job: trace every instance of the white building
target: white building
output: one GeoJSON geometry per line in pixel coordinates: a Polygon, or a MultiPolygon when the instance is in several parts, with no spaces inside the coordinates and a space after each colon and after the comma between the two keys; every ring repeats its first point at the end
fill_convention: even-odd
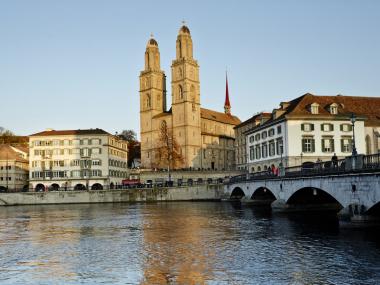
{"type": "Polygon", "coordinates": [[[23,190],[28,188],[29,165],[28,156],[28,151],[26,147],[20,146],[14,146],[6,144],[0,144],[0,190],[19,191],[23,190]]]}
{"type": "Polygon", "coordinates": [[[380,119],[379,115],[380,105],[380,98],[376,98],[341,96],[317,96],[310,94],[306,94],[289,102],[282,102],[279,109],[274,109],[271,118],[245,132],[248,158],[247,166],[250,172],[262,171],[273,165],[278,167],[281,161],[285,167],[299,165],[306,162],[326,161],[331,159],[335,152],[339,159],[352,154],[352,141],[353,133],[350,118],[353,113],[356,117],[355,128],[355,141],[357,152],[361,154],[370,154],[379,152],[379,133],[380,119]]]}
{"type": "Polygon", "coordinates": [[[77,190],[94,189],[105,189],[114,188],[121,184],[122,180],[128,178],[127,163],[128,152],[127,141],[123,140],[116,136],[110,134],[101,129],[88,129],[84,130],[49,130],[31,135],[29,140],[30,148],[30,188],[37,191],[48,190],[66,190],[73,189],[77,190]]]}

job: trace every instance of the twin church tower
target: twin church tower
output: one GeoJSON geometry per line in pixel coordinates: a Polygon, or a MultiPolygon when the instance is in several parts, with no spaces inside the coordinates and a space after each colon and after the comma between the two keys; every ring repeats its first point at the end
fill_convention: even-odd
{"type": "Polygon", "coordinates": [[[158,149],[159,145],[160,127],[164,123],[171,131],[178,144],[183,158],[183,162],[180,168],[184,168],[228,170],[234,168],[234,126],[241,122],[238,118],[231,115],[228,94],[228,88],[226,84],[225,112],[223,113],[201,108],[200,97],[199,65],[193,57],[193,44],[189,28],[183,24],[179,31],[176,42],[176,58],[171,65],[172,79],[171,85],[172,91],[171,109],[167,109],[166,92],[166,77],[160,66],[160,55],[157,41],[151,37],[148,42],[145,53],[145,68],[140,74],[140,119],[141,141],[141,163],[144,168],[158,168],[165,167],[160,159],[158,149]]]}

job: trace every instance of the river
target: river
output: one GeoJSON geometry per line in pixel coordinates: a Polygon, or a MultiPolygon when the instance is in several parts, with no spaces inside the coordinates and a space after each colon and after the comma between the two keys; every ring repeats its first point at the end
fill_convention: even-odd
{"type": "Polygon", "coordinates": [[[368,229],[341,229],[333,217],[318,216],[313,219],[300,216],[279,215],[258,209],[218,202],[171,202],[167,203],[127,204],[97,204],[0,207],[0,284],[231,284],[380,284],[380,232],[368,229]]]}

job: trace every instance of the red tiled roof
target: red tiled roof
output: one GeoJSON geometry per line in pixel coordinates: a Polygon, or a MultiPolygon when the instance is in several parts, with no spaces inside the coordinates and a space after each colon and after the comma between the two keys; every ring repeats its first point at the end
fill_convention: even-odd
{"type": "Polygon", "coordinates": [[[95,134],[104,135],[110,135],[109,133],[101,129],[95,128],[97,129],[86,129],[80,130],[82,129],[74,130],[48,130],[37,133],[30,135],[31,136],[46,136],[65,135],[91,135],[95,134]]]}
{"type": "Polygon", "coordinates": [[[330,96],[323,96],[308,93],[291,101],[284,115],[289,118],[294,117],[303,116],[339,118],[340,117],[348,117],[353,113],[357,116],[366,118],[365,123],[366,126],[371,126],[380,125],[380,98],[376,97],[342,96],[344,95],[330,96]],[[336,115],[330,114],[329,109],[330,105],[334,103],[338,104],[338,114],[336,115]],[[311,114],[310,109],[310,105],[314,103],[319,104],[319,110],[318,114],[311,114]]]}
{"type": "Polygon", "coordinates": [[[203,108],[201,108],[201,118],[215,121],[223,123],[232,125],[236,125],[240,123],[241,122],[239,118],[235,116],[219,112],[203,108]]]}
{"type": "Polygon", "coordinates": [[[261,112],[259,113],[254,115],[250,118],[245,121],[242,122],[234,127],[235,129],[246,125],[253,122],[261,117],[265,118],[266,119],[270,119],[272,114],[267,112],[261,112]]]}
{"type": "Polygon", "coordinates": [[[18,153],[9,145],[5,144],[1,144],[0,147],[0,160],[16,160],[22,162],[27,162],[29,161],[21,157],[19,153],[18,153]]]}

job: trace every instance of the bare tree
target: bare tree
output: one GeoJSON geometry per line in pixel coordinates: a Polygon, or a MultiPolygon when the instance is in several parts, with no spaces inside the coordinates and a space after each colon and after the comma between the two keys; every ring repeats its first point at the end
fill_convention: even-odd
{"type": "Polygon", "coordinates": [[[140,159],[141,157],[141,146],[137,139],[137,135],[135,131],[133,130],[123,130],[119,136],[121,138],[127,141],[128,141],[128,167],[132,167],[134,159],[140,159]]]}
{"type": "Polygon", "coordinates": [[[159,132],[159,136],[157,144],[157,152],[156,161],[155,165],[161,168],[167,168],[169,172],[169,179],[170,177],[170,170],[173,169],[179,168],[183,165],[184,159],[181,152],[181,149],[173,134],[172,130],[168,128],[166,121],[163,121],[160,126],[159,132]]]}
{"type": "Polygon", "coordinates": [[[133,130],[123,130],[119,136],[129,142],[136,142],[137,140],[137,135],[135,131],[133,130]]]}

